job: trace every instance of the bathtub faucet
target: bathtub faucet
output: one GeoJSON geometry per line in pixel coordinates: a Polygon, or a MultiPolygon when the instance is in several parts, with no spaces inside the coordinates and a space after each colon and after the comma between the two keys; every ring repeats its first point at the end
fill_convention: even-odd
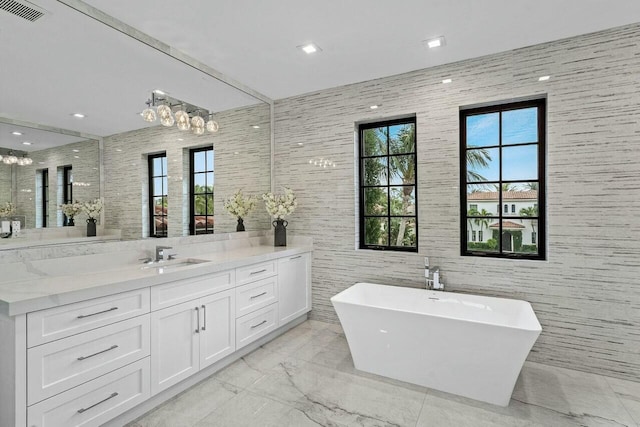
{"type": "Polygon", "coordinates": [[[439,267],[435,266],[430,268],[426,267],[425,268],[426,285],[427,289],[434,290],[444,290],[445,285],[440,280],[440,272],[439,267]]]}

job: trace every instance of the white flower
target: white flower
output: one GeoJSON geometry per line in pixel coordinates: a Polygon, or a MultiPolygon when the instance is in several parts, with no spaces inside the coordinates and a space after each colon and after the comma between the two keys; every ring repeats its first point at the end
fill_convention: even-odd
{"type": "Polygon", "coordinates": [[[13,215],[15,213],[15,209],[14,205],[10,202],[7,202],[4,207],[0,207],[0,217],[5,216],[13,215]]]}
{"type": "Polygon", "coordinates": [[[99,215],[103,208],[103,203],[101,199],[95,199],[92,201],[85,202],[81,204],[81,208],[84,213],[86,213],[89,218],[96,219],[99,215]]]}
{"type": "Polygon", "coordinates": [[[223,201],[223,206],[231,216],[238,218],[243,218],[251,212],[254,208],[257,200],[256,196],[251,195],[246,197],[243,196],[241,188],[231,196],[223,201]]]}
{"type": "Polygon", "coordinates": [[[284,191],[284,195],[277,194],[275,195],[270,192],[263,194],[262,198],[263,198],[267,212],[273,217],[277,219],[282,219],[286,216],[292,214],[297,206],[297,200],[291,188],[283,187],[284,191]]]}
{"type": "Polygon", "coordinates": [[[63,213],[68,217],[72,218],[82,211],[83,207],[82,208],[82,204],[77,201],[71,203],[59,205],[63,213]]]}

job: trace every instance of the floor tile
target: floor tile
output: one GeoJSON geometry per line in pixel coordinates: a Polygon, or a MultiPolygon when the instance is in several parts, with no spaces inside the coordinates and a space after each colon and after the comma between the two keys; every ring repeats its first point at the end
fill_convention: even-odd
{"type": "Polygon", "coordinates": [[[318,420],[324,425],[362,425],[366,426],[387,425],[415,426],[426,393],[389,384],[385,382],[343,373],[315,364],[294,359],[279,365],[280,370],[254,384],[248,390],[295,408],[307,414],[311,419],[318,420]]]}
{"type": "Polygon", "coordinates": [[[604,377],[592,374],[534,363],[527,362],[521,373],[512,396],[512,400],[553,410],[573,417],[588,426],[635,426],[635,423],[604,377]]]}
{"type": "Polygon", "coordinates": [[[605,378],[624,406],[633,418],[637,425],[640,425],[640,383],[636,382],[625,381],[620,379],[612,378],[605,378]]]}
{"type": "Polygon", "coordinates": [[[270,374],[272,369],[285,359],[283,354],[270,351],[263,348],[258,349],[239,359],[224,369],[214,374],[214,377],[219,380],[236,386],[240,388],[245,388],[264,377],[270,374]]]}

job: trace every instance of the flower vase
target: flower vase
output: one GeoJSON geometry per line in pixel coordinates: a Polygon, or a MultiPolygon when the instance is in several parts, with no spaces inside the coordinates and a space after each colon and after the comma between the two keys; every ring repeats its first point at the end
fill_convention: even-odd
{"type": "Polygon", "coordinates": [[[96,219],[94,218],[88,218],[87,221],[87,237],[92,237],[96,236],[96,219]]]}
{"type": "Polygon", "coordinates": [[[75,226],[74,219],[74,217],[73,216],[69,216],[67,219],[67,224],[65,225],[70,226],[75,226]]]}
{"type": "Polygon", "coordinates": [[[237,222],[237,224],[236,231],[239,232],[245,231],[244,223],[243,222],[243,218],[238,217],[237,222]]]}
{"type": "Polygon", "coordinates": [[[275,228],[274,235],[274,246],[286,246],[286,228],[289,223],[285,220],[281,219],[277,219],[272,223],[275,228]]]}

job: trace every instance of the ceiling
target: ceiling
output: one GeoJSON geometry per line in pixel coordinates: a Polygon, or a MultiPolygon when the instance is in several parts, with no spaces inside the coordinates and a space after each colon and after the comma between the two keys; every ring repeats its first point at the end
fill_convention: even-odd
{"type": "MultiPolygon", "coordinates": [[[[281,0],[275,1],[221,0],[186,4],[157,0],[85,0],[91,5],[273,99],[281,98],[509,50],[640,21],[640,2],[636,0],[562,0],[515,1],[511,0],[348,0],[281,0]],[[434,49],[427,49],[422,41],[444,35],[447,45],[434,49]],[[323,51],[307,56],[297,47],[308,42],[315,42],[323,51]]],[[[54,0],[33,0],[48,13],[33,24],[0,10],[0,116],[103,136],[146,126],[138,116],[151,90],[158,88],[169,92],[172,96],[214,111],[255,104],[257,100],[54,0]],[[80,120],[71,115],[76,111],[88,116],[80,120]]]]}

